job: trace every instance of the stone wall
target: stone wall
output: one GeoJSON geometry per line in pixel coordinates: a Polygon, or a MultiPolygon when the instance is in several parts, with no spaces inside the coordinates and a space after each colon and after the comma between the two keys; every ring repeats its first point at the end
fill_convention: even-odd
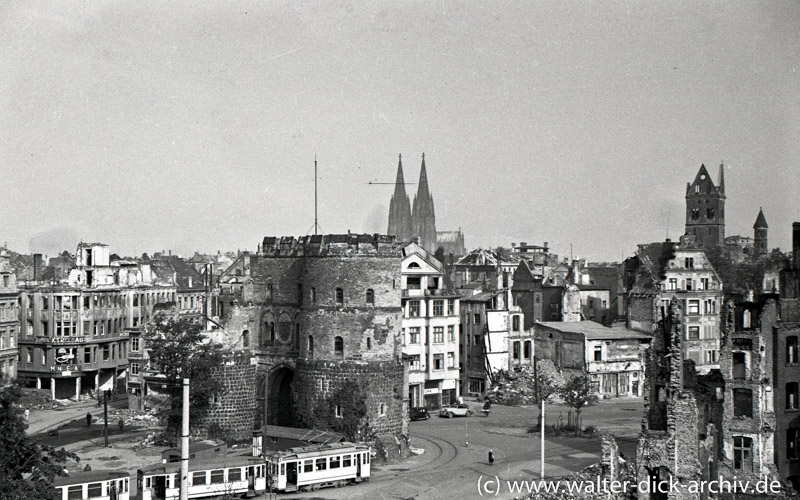
{"type": "Polygon", "coordinates": [[[214,375],[224,382],[224,389],[217,395],[208,395],[214,398],[214,402],[209,409],[207,415],[198,425],[208,430],[213,427],[217,427],[225,432],[226,437],[233,439],[246,439],[251,437],[255,422],[256,398],[256,366],[253,359],[246,353],[237,352],[226,355],[223,365],[214,370],[214,375]]]}
{"type": "MultiPolygon", "coordinates": [[[[402,389],[404,370],[402,364],[395,361],[337,361],[298,359],[293,386],[295,394],[314,394],[326,402],[339,391],[347,389],[347,385],[356,380],[366,394],[366,415],[358,425],[362,439],[373,439],[380,435],[403,435],[406,418],[406,411],[402,389]]],[[[336,416],[332,414],[328,416],[330,422],[336,416]]],[[[310,398],[309,403],[315,401],[310,398]]]]}

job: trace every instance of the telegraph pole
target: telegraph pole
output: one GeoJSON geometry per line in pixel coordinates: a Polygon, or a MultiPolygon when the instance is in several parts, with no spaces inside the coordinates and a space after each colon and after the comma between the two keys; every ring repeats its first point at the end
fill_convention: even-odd
{"type": "Polygon", "coordinates": [[[188,378],[184,378],[182,384],[183,390],[182,421],[181,444],[181,467],[180,490],[180,500],[188,500],[188,483],[189,461],[189,386],[190,382],[188,378]]]}

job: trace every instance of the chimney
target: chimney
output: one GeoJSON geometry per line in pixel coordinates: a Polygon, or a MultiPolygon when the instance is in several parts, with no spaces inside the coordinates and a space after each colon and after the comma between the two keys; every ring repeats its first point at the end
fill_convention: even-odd
{"type": "Polygon", "coordinates": [[[800,269],[800,222],[793,222],[793,255],[792,264],[794,269],[800,269]]]}
{"type": "Polygon", "coordinates": [[[37,253],[33,255],[33,281],[40,281],[42,277],[42,269],[43,265],[42,258],[42,254],[37,253]]]}

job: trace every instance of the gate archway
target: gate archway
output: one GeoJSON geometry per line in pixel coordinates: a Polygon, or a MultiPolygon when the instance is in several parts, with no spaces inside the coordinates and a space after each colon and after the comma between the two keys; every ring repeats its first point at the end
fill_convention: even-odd
{"type": "Polygon", "coordinates": [[[267,424],[274,425],[293,427],[296,423],[291,385],[294,378],[294,370],[290,367],[286,365],[282,365],[272,370],[269,375],[266,386],[267,408],[267,424]]]}

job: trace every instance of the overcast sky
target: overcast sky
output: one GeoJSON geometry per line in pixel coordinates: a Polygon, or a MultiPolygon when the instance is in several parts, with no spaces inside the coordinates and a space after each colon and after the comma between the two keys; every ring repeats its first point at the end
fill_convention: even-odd
{"type": "Polygon", "coordinates": [[[769,222],[769,246],[791,249],[791,223],[800,216],[800,1],[609,2],[301,2],[46,2],[0,3],[0,179],[1,239],[18,252],[73,250],[79,240],[108,242],[113,253],[128,254],[171,248],[179,252],[253,249],[264,235],[303,235],[312,230],[314,215],[313,156],[319,160],[319,221],[324,232],[385,232],[392,187],[368,182],[394,182],[398,153],[402,153],[407,181],[416,183],[424,151],[439,230],[463,228],[468,248],[548,241],[556,252],[613,261],[632,254],[637,244],[683,234],[685,189],[704,162],[715,178],[721,160],[726,164],[726,235],[749,235],[761,205],[769,222]]]}

